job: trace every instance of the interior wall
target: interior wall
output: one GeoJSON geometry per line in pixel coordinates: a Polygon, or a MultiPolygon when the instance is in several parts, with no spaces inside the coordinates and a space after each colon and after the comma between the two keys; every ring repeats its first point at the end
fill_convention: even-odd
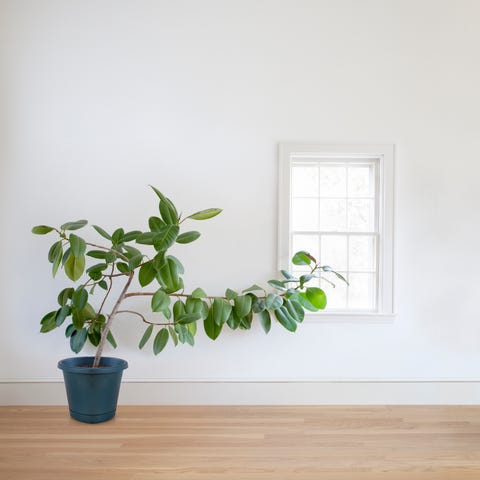
{"type": "MultiPolygon", "coordinates": [[[[170,197],[184,213],[211,207],[223,208],[223,214],[210,221],[190,225],[203,233],[199,241],[173,249],[185,264],[187,290],[199,286],[211,294],[222,294],[225,288],[241,289],[276,275],[277,193],[277,142],[354,143],[394,143],[396,148],[396,316],[390,321],[308,321],[294,335],[275,325],[267,337],[257,325],[250,331],[226,332],[214,343],[200,331],[195,348],[170,346],[157,357],[136,348],[143,331],[134,317],[119,317],[113,330],[121,347],[107,353],[129,359],[126,380],[322,381],[471,380],[480,379],[480,326],[478,310],[480,228],[478,210],[480,71],[478,60],[480,3],[473,1],[298,0],[182,1],[4,0],[0,2],[7,41],[3,49],[3,109],[8,119],[2,151],[0,250],[2,254],[0,379],[5,382],[56,380],[62,378],[55,362],[72,354],[61,330],[45,335],[39,333],[39,319],[55,306],[56,294],[67,282],[60,276],[53,281],[46,255],[52,239],[30,235],[31,226],[84,218],[109,230],[121,225],[129,229],[145,229],[148,216],[156,213],[157,201],[147,185],[153,184],[170,197]]],[[[148,310],[148,299],[131,300],[131,306],[148,310]]],[[[87,237],[99,240],[93,231],[87,237]]]]}

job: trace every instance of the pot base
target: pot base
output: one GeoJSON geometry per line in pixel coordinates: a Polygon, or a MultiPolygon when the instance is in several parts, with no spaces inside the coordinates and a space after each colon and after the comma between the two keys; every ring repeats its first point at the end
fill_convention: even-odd
{"type": "Polygon", "coordinates": [[[92,424],[104,422],[111,420],[116,414],[116,409],[110,412],[99,414],[85,414],[74,411],[70,409],[70,416],[75,420],[85,423],[90,423],[92,424]]]}

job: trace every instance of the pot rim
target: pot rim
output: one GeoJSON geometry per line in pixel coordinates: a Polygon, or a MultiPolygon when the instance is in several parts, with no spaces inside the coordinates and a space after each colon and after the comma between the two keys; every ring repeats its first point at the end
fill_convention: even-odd
{"type": "Polygon", "coordinates": [[[80,366],[82,362],[89,364],[93,364],[94,356],[84,356],[82,357],[71,357],[63,359],[58,362],[58,368],[65,372],[92,375],[107,374],[121,371],[128,368],[128,362],[122,359],[114,357],[101,357],[101,368],[97,368],[82,366],[80,366]],[[106,366],[103,362],[107,362],[106,366]]]}

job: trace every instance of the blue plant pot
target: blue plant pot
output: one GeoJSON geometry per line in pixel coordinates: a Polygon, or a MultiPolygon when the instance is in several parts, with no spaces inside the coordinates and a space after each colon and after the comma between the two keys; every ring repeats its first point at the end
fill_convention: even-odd
{"type": "Polygon", "coordinates": [[[125,360],[111,357],[101,357],[100,368],[92,368],[94,357],[74,357],[59,361],[58,366],[63,372],[71,418],[86,423],[98,423],[108,421],[115,416],[123,370],[129,366],[125,360]]]}

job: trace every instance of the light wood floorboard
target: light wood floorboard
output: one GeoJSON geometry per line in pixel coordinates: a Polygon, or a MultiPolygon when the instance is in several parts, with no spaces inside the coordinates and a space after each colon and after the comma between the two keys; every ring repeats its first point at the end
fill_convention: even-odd
{"type": "Polygon", "coordinates": [[[368,406],[214,407],[139,407],[125,406],[119,408],[115,419],[107,423],[92,425],[77,422],[69,418],[66,407],[0,407],[0,479],[5,480],[81,479],[150,480],[164,479],[173,480],[291,480],[480,480],[480,406],[368,406]]]}

